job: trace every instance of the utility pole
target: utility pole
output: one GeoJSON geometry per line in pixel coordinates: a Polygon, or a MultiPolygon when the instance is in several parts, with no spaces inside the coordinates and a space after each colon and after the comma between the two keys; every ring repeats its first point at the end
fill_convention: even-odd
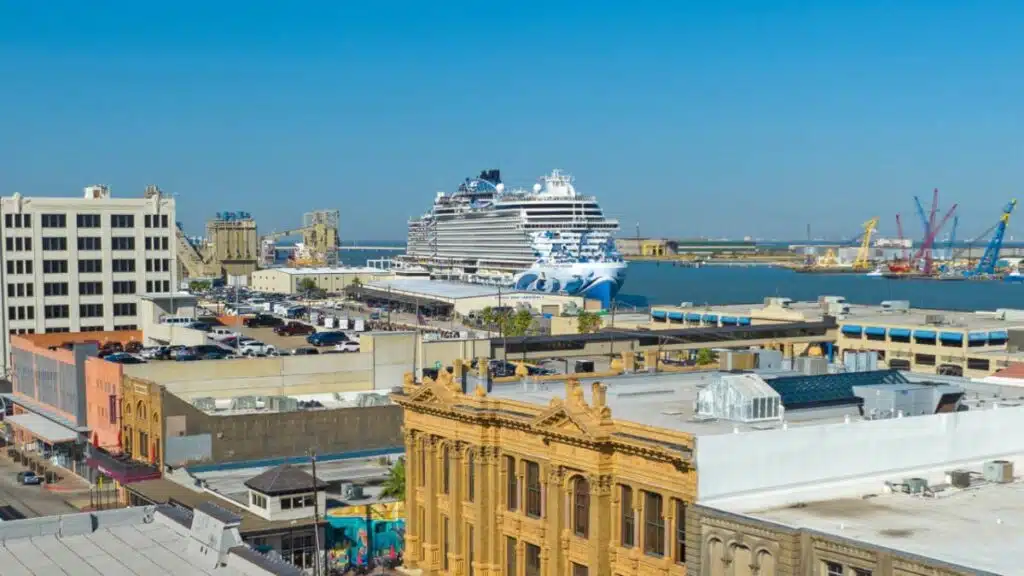
{"type": "Polygon", "coordinates": [[[309,451],[311,461],[313,478],[312,482],[314,499],[314,537],[315,545],[314,568],[313,576],[321,576],[321,556],[320,527],[317,484],[316,467],[316,451],[314,449],[309,451]]]}

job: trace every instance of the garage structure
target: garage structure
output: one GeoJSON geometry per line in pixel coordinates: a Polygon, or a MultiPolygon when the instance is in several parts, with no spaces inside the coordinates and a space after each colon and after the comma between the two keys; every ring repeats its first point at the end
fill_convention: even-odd
{"type": "Polygon", "coordinates": [[[392,273],[378,269],[367,267],[300,268],[290,268],[285,267],[258,270],[252,274],[251,288],[256,291],[280,294],[295,294],[300,292],[303,281],[308,279],[313,281],[317,287],[329,293],[341,293],[354,282],[364,285],[371,282],[392,277],[392,273]]]}
{"type": "Polygon", "coordinates": [[[423,311],[432,315],[443,316],[454,313],[460,316],[467,316],[488,307],[515,307],[526,303],[533,311],[544,314],[559,315],[571,309],[582,310],[600,310],[602,304],[597,300],[588,300],[578,296],[537,292],[511,291],[500,287],[431,280],[423,278],[396,278],[368,282],[361,285],[348,287],[347,293],[361,300],[383,304],[391,303],[414,310],[418,305],[423,311]]]}

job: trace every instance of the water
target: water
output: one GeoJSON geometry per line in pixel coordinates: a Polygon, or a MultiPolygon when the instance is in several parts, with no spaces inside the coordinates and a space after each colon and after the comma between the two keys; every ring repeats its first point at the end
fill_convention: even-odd
{"type": "Polygon", "coordinates": [[[708,266],[701,268],[684,268],[650,262],[634,262],[629,265],[628,277],[618,300],[630,305],[695,303],[716,305],[744,303],[760,303],[767,296],[787,297],[799,301],[815,300],[822,295],[837,295],[857,304],[877,304],[884,300],[909,300],[913,307],[949,310],[993,310],[997,308],[1024,308],[1024,285],[992,281],[959,281],[893,280],[856,274],[801,274],[784,268],[708,266]]]}
{"type": "MultiPolygon", "coordinates": [[[[767,296],[780,296],[799,301],[815,300],[822,295],[836,295],[858,304],[877,304],[884,300],[909,300],[914,307],[948,310],[993,310],[997,308],[1024,308],[1024,284],[1010,284],[999,281],[953,281],[893,280],[856,274],[801,274],[784,268],[709,266],[698,268],[683,268],[664,263],[630,262],[626,283],[617,300],[624,305],[643,306],[650,304],[678,304],[682,302],[713,305],[759,303],[767,296]]],[[[369,259],[395,257],[395,252],[342,250],[339,255],[344,265],[362,266],[369,259]]]]}

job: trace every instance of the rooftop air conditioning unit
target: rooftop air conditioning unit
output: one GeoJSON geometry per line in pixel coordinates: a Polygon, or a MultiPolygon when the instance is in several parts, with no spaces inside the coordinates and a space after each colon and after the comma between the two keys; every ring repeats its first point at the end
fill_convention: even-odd
{"type": "Polygon", "coordinates": [[[949,482],[953,487],[963,489],[969,488],[971,483],[971,472],[964,470],[954,470],[949,473],[949,482]]]}
{"type": "Polygon", "coordinates": [[[925,324],[939,325],[944,323],[944,316],[940,314],[926,314],[925,319],[925,324]]]}
{"type": "Polygon", "coordinates": [[[928,483],[926,479],[922,478],[906,478],[903,483],[908,493],[913,494],[924,494],[928,489],[928,483]]]}
{"type": "Polygon", "coordinates": [[[983,469],[983,475],[986,481],[997,483],[1008,483],[1013,481],[1013,463],[1005,460],[995,460],[986,462],[983,469]]]}

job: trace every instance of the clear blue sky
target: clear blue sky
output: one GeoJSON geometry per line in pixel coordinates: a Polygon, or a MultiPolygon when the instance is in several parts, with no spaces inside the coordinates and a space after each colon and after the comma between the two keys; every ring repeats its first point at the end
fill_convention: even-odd
{"type": "Polygon", "coordinates": [[[639,220],[643,235],[802,237],[809,221],[815,234],[853,236],[863,221],[878,214],[888,233],[899,210],[915,233],[920,232],[911,197],[940,187],[945,204],[961,202],[961,237],[985,230],[1020,185],[1024,154],[1024,3],[1001,0],[974,2],[891,0],[796,2],[425,1],[239,2],[85,2],[0,0],[0,193],[77,195],[85,184],[108,183],[118,195],[137,195],[150,182],[177,194],[179,218],[194,233],[217,210],[249,210],[265,231],[296,226],[307,209],[339,208],[345,239],[404,239],[406,218],[427,209],[436,190],[448,190],[483,168],[500,167],[508,181],[527,184],[556,166],[575,174],[579,190],[596,194],[631,236],[639,220]]]}

